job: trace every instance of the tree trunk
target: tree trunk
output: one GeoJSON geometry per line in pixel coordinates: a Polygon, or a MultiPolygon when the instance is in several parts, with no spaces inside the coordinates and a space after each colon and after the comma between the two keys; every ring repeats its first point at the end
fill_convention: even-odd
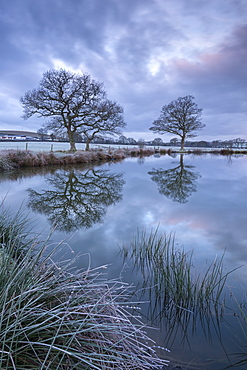
{"type": "Polygon", "coordinates": [[[87,139],[86,143],[86,147],[85,150],[88,151],[89,151],[90,148],[89,147],[91,140],[92,139],[87,139]]]}
{"type": "Polygon", "coordinates": [[[181,146],[180,150],[184,150],[185,136],[182,136],[181,141],[181,146]]]}
{"type": "Polygon", "coordinates": [[[70,139],[70,151],[76,151],[76,148],[74,140],[71,141],[70,139]]]}
{"type": "Polygon", "coordinates": [[[69,128],[67,131],[69,139],[70,145],[70,151],[76,151],[76,149],[74,137],[73,133],[69,128]]]}

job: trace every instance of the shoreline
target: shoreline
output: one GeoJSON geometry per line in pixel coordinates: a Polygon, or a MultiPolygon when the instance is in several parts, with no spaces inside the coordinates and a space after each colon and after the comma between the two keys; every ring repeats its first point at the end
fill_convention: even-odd
{"type": "Polygon", "coordinates": [[[192,154],[195,155],[203,155],[207,154],[228,156],[237,155],[247,155],[247,150],[220,149],[218,150],[205,150],[197,149],[193,150],[189,149],[182,150],[178,150],[155,148],[140,148],[136,147],[130,148],[123,148],[117,149],[109,147],[102,149],[92,149],[88,151],[82,150],[78,150],[74,152],[66,151],[44,151],[36,152],[29,150],[10,149],[0,150],[0,171],[10,171],[26,167],[38,167],[64,165],[86,164],[108,162],[114,162],[123,160],[128,157],[144,157],[154,155],[192,154]]]}

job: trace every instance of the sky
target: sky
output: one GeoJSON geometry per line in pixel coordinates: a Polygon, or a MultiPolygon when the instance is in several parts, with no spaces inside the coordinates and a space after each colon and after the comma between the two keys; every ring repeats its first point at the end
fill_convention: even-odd
{"type": "Polygon", "coordinates": [[[206,125],[204,129],[199,131],[196,140],[225,140],[239,138],[247,139],[247,124],[246,119],[247,101],[247,0],[4,0],[0,0],[0,130],[24,130],[36,132],[45,122],[43,118],[32,117],[27,120],[22,119],[23,110],[20,103],[20,97],[30,90],[37,87],[44,73],[50,69],[63,68],[80,73],[89,73],[92,78],[103,83],[109,98],[115,101],[123,107],[126,126],[122,133],[127,137],[149,140],[159,137],[168,142],[175,135],[167,134],[161,135],[153,134],[149,129],[159,116],[163,106],[180,97],[193,95],[199,108],[203,109],[202,122],[206,125]]]}

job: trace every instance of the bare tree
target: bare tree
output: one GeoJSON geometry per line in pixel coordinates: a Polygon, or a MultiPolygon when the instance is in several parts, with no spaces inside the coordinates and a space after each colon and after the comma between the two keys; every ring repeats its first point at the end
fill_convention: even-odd
{"type": "Polygon", "coordinates": [[[40,136],[41,140],[43,140],[48,136],[47,133],[47,128],[41,127],[41,128],[37,130],[37,132],[40,136]]]}
{"type": "Polygon", "coordinates": [[[121,128],[125,126],[123,119],[123,111],[122,107],[115,102],[108,99],[104,99],[101,101],[96,103],[96,105],[89,116],[85,116],[84,123],[81,127],[81,132],[85,135],[86,139],[86,150],[89,150],[89,145],[92,140],[100,135],[104,134],[116,134],[121,135],[121,128]]]}
{"type": "Polygon", "coordinates": [[[150,130],[160,134],[168,133],[175,134],[181,137],[181,150],[185,149],[184,148],[185,139],[188,137],[196,137],[195,131],[202,129],[205,125],[201,123],[201,117],[202,109],[198,108],[197,104],[194,101],[194,97],[190,95],[184,97],[180,97],[169,104],[162,107],[161,113],[159,118],[153,122],[153,125],[150,130]]]}
{"type": "Polygon", "coordinates": [[[87,149],[91,140],[97,135],[103,132],[110,134],[120,133],[120,128],[125,126],[123,118],[123,108],[116,103],[107,99],[106,93],[102,83],[95,81],[87,74],[76,74],[62,69],[57,70],[50,70],[44,73],[37,89],[32,90],[26,93],[20,100],[24,110],[23,118],[27,119],[36,114],[40,117],[49,117],[51,119],[46,126],[57,134],[66,133],[69,139],[71,152],[76,150],[74,138],[76,134],[85,134],[88,140],[87,149]]]}

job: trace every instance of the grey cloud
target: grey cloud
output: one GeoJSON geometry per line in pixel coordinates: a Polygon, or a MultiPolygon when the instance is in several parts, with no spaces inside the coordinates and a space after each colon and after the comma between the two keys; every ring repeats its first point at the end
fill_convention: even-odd
{"type": "MultiPolygon", "coordinates": [[[[20,108],[18,100],[26,91],[36,86],[45,70],[56,67],[56,61],[76,70],[80,69],[91,74],[93,78],[104,82],[109,96],[119,102],[125,109],[127,127],[126,131],[148,131],[152,122],[159,114],[161,106],[180,96],[190,94],[194,95],[210,119],[213,117],[224,123],[225,114],[238,113],[245,111],[243,97],[246,92],[243,73],[246,63],[246,30],[244,23],[245,0],[227,0],[219,7],[213,0],[207,1],[201,0],[199,6],[196,0],[183,1],[161,0],[79,0],[44,0],[40,1],[26,0],[2,0],[0,6],[1,55],[0,68],[1,93],[0,100],[0,122],[10,124],[35,126],[34,131],[39,127],[35,120],[24,122],[20,119],[20,108]],[[11,120],[9,112],[11,106],[11,120]]],[[[239,126],[243,125],[243,118],[239,116],[239,126]]],[[[227,129],[232,130],[230,123],[227,129]]]]}
{"type": "MultiPolygon", "coordinates": [[[[213,101],[219,103],[223,95],[227,100],[231,101],[233,93],[238,94],[240,99],[238,101],[234,101],[234,111],[239,110],[241,105],[241,101],[246,91],[246,83],[245,83],[247,76],[246,64],[247,60],[247,26],[243,26],[236,29],[230,37],[221,45],[219,47],[217,51],[210,53],[202,54],[198,62],[191,62],[184,60],[179,60],[175,61],[174,66],[178,74],[178,79],[182,81],[182,84],[190,83],[190,85],[200,92],[201,90],[201,95],[205,94],[213,101]]],[[[220,110],[227,113],[226,109],[231,108],[220,104],[218,106],[220,110]]]]}

